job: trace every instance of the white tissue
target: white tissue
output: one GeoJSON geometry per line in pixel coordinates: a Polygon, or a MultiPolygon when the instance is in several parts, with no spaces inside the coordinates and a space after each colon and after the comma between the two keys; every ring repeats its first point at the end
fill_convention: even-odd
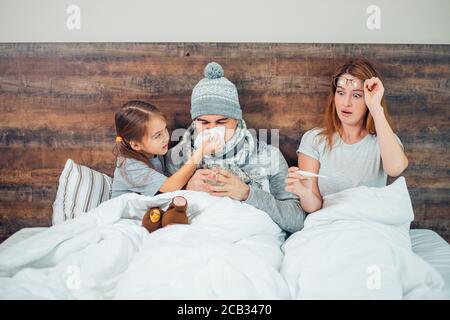
{"type": "Polygon", "coordinates": [[[222,147],[224,146],[225,142],[225,127],[223,126],[218,126],[210,129],[205,130],[198,134],[194,142],[194,145],[196,149],[201,145],[204,140],[204,139],[208,139],[214,135],[218,135],[222,147]]]}

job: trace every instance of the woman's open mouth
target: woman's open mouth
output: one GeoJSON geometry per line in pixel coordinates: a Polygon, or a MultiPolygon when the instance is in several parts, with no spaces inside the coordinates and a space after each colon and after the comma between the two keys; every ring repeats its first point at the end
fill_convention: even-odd
{"type": "Polygon", "coordinates": [[[352,112],[343,110],[341,112],[344,117],[348,117],[352,115],[352,112]]]}

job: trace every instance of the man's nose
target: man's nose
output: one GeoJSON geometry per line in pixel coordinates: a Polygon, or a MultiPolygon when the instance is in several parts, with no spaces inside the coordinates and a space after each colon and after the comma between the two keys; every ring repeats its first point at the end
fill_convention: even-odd
{"type": "Polygon", "coordinates": [[[217,126],[217,124],[213,123],[207,123],[209,124],[205,125],[205,129],[209,129],[213,128],[217,126]]]}

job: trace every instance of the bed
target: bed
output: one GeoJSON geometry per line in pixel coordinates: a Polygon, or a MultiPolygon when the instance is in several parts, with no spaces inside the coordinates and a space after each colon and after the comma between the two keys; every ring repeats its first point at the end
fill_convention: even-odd
{"type": "Polygon", "coordinates": [[[13,299],[329,299],[445,299],[450,298],[450,245],[436,233],[430,230],[409,230],[414,214],[405,178],[401,177],[388,186],[381,188],[357,187],[324,197],[324,207],[306,218],[304,228],[287,239],[285,234],[268,214],[252,206],[229,198],[215,197],[203,192],[183,190],[150,197],[132,193],[109,199],[112,178],[69,160],[61,175],[56,198],[53,207],[53,228],[25,228],[14,234],[0,245],[0,298],[13,299]],[[172,198],[180,194],[188,199],[189,225],[171,225],[150,234],[140,225],[147,208],[168,206],[172,198]],[[382,281],[381,290],[368,290],[366,267],[382,266],[380,271],[382,281]]]}
{"type": "MultiPolygon", "coordinates": [[[[411,229],[410,234],[412,243],[413,251],[438,270],[445,280],[445,288],[450,291],[450,245],[434,231],[426,229],[411,229]]],[[[23,228],[4,241],[0,246],[1,250],[5,248],[28,238],[41,232],[48,228],[40,227],[35,228],[23,228]]]]}
{"type": "MultiPolygon", "coordinates": [[[[434,231],[426,229],[411,229],[410,233],[413,249],[414,252],[420,256],[437,270],[443,276],[445,283],[445,290],[450,293],[450,245],[434,231]]],[[[48,228],[23,228],[4,241],[0,246],[0,250],[26,239],[43,231],[48,228]]]]}
{"type": "Polygon", "coordinates": [[[203,192],[181,190],[152,197],[129,193],[106,201],[87,213],[49,228],[30,228],[19,231],[0,245],[0,298],[9,299],[211,299],[289,299],[289,291],[279,271],[283,256],[281,249],[285,234],[267,214],[247,204],[227,198],[218,198],[203,192]],[[140,225],[142,218],[149,207],[161,207],[165,211],[174,196],[184,196],[188,202],[189,225],[170,225],[150,233],[140,225]]]}
{"type": "MultiPolygon", "coordinates": [[[[301,250],[288,248],[298,239],[307,239],[310,230],[308,217],[303,231],[295,233],[283,243],[284,237],[283,233],[267,214],[251,206],[226,198],[216,198],[204,193],[185,191],[179,191],[172,194],[164,194],[154,197],[129,194],[104,202],[90,213],[51,228],[26,228],[17,232],[0,245],[0,298],[92,299],[303,299],[291,287],[298,281],[287,271],[291,265],[296,269],[302,269],[289,258],[301,254],[301,250]],[[191,226],[172,226],[149,235],[139,224],[140,217],[149,205],[162,205],[175,195],[184,195],[192,206],[189,212],[191,226]],[[84,288],[73,290],[74,283],[70,280],[76,270],[70,268],[79,265],[86,270],[84,288]],[[99,265],[95,260],[103,261],[99,265]]],[[[426,276],[422,287],[431,286],[434,280],[439,287],[439,295],[424,295],[419,298],[450,298],[450,245],[434,231],[422,229],[407,230],[407,252],[410,238],[414,254],[410,253],[422,262],[422,270],[409,261],[404,265],[415,278],[417,270],[426,276]],[[430,276],[434,273],[440,275],[436,281],[430,276]]],[[[382,190],[390,196],[395,210],[401,211],[400,198],[409,201],[401,191],[407,192],[404,178],[385,188],[368,188],[374,191],[382,190]]],[[[389,199],[380,194],[367,194],[368,187],[358,187],[367,198],[377,198],[389,207],[389,199]]],[[[317,256],[320,252],[313,245],[303,246],[317,256]]],[[[387,249],[394,251],[401,247],[400,241],[387,249]]],[[[338,274],[342,269],[338,262],[335,266],[339,279],[346,278],[338,274]]],[[[311,298],[336,298],[335,296],[319,295],[311,298]]],[[[392,211],[388,214],[394,220],[398,218],[392,211]]],[[[374,298],[361,294],[355,298],[374,298]]],[[[362,207],[357,203],[353,202],[353,208],[362,207]]],[[[391,298],[384,294],[375,298],[391,298]]],[[[333,259],[326,252],[324,259],[333,259]]],[[[375,240],[377,246],[385,239],[375,240]]],[[[367,256],[367,252],[363,250],[360,257],[367,256]]],[[[399,234],[394,227],[394,239],[399,234]]],[[[314,225],[315,233],[321,226],[314,225]]],[[[404,252],[396,257],[403,259],[404,252]]],[[[361,196],[362,203],[369,202],[361,196]]],[[[383,227],[382,233],[390,233],[383,227]]],[[[321,214],[313,216],[320,220],[321,214]]],[[[417,298],[417,294],[406,298],[417,298]]]]}
{"type": "Polygon", "coordinates": [[[447,241],[446,241],[435,232],[427,229],[410,229],[410,234],[414,252],[420,256],[437,270],[441,274],[445,281],[445,289],[450,291],[450,246],[447,241]]]}
{"type": "Polygon", "coordinates": [[[450,245],[436,233],[430,230],[411,230],[410,225],[415,218],[405,178],[401,177],[389,185],[380,189],[362,186],[345,190],[325,197],[322,209],[307,216],[302,230],[294,234],[285,241],[282,246],[284,257],[281,272],[289,287],[291,298],[296,299],[449,299],[450,245]]]}

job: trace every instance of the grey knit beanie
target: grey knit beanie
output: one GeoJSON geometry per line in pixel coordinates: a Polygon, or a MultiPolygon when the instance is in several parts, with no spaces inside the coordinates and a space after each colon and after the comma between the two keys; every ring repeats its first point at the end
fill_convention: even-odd
{"type": "Polygon", "coordinates": [[[202,115],[213,114],[223,115],[232,118],[240,120],[242,119],[242,113],[238,97],[238,93],[235,85],[226,78],[224,76],[223,68],[217,62],[211,62],[204,68],[204,78],[197,83],[192,92],[191,101],[191,114],[192,120],[202,115]]]}

